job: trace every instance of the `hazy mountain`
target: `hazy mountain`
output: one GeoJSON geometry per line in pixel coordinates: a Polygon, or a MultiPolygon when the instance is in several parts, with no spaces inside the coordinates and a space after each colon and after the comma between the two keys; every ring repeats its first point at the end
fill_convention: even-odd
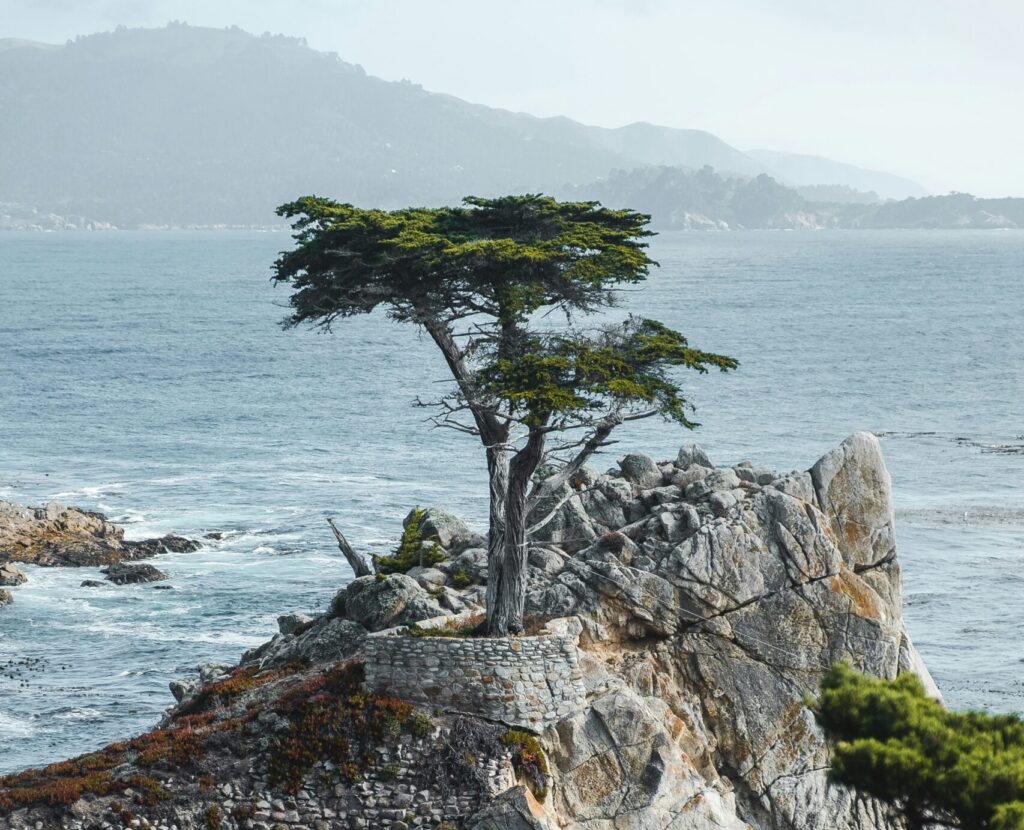
{"type": "Polygon", "coordinates": [[[590,127],[566,118],[539,118],[476,105],[405,82],[384,82],[334,54],[312,51],[300,39],[173,25],[160,29],[126,29],[79,38],[59,48],[9,40],[0,43],[0,202],[9,204],[8,216],[50,214],[118,225],[271,224],[275,205],[306,193],[320,193],[366,205],[435,204],[456,201],[464,195],[553,190],[603,178],[611,169],[656,165],[697,168],[709,165],[731,175],[755,176],[765,165],[706,132],[636,124],[616,129],[590,127]]]}
{"type": "Polygon", "coordinates": [[[694,172],[674,167],[647,167],[628,171],[615,171],[609,176],[585,185],[567,188],[559,194],[568,197],[597,200],[612,207],[629,207],[651,214],[655,229],[779,229],[868,228],[1024,228],[1024,199],[980,199],[965,193],[884,202],[854,198],[847,189],[811,188],[813,194],[833,194],[841,197],[835,200],[809,199],[801,191],[785,186],[766,174],[750,177],[721,175],[709,167],[694,172]]]}
{"type": "Polygon", "coordinates": [[[17,38],[0,38],[0,52],[17,48],[32,48],[46,50],[56,49],[61,47],[50,44],[41,43],[17,38]]]}
{"type": "Polygon", "coordinates": [[[872,191],[885,199],[902,199],[929,195],[928,191],[916,182],[888,173],[863,169],[818,156],[793,154],[764,150],[751,150],[746,153],[780,181],[790,186],[831,185],[842,185],[858,191],[872,191]]]}

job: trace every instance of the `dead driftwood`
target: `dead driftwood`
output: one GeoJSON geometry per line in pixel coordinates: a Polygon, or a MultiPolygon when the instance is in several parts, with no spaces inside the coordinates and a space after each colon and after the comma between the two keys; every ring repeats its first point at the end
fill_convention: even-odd
{"type": "Polygon", "coordinates": [[[367,563],[365,558],[356,552],[336,525],[332,519],[328,518],[327,521],[331,528],[337,540],[338,546],[345,557],[357,578],[359,577],[373,575],[373,571],[367,563]]]}

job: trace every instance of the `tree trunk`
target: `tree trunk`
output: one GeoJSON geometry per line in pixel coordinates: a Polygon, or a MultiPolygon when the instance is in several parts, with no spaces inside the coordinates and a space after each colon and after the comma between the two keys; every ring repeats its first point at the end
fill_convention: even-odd
{"type": "MultiPolygon", "coordinates": [[[[509,479],[509,462],[506,446],[510,428],[493,411],[480,403],[473,387],[472,374],[466,363],[464,354],[454,338],[450,329],[440,323],[428,322],[424,326],[441,351],[468,404],[487,455],[489,487],[488,580],[486,599],[488,630],[492,629],[492,619],[499,600],[500,587],[504,582],[506,550],[506,497],[509,479]]],[[[502,344],[510,337],[508,324],[503,324],[502,344]]]]}
{"type": "Polygon", "coordinates": [[[486,599],[487,619],[489,628],[497,597],[497,589],[501,582],[504,563],[506,536],[505,509],[509,475],[509,463],[507,453],[503,447],[489,447],[487,451],[489,482],[489,523],[488,546],[488,577],[486,599]]]}
{"type": "Polygon", "coordinates": [[[532,429],[526,445],[512,457],[509,467],[509,478],[505,503],[505,542],[502,566],[499,572],[489,572],[488,587],[488,600],[493,594],[494,602],[488,604],[488,633],[495,637],[522,632],[526,590],[528,543],[526,536],[527,494],[532,477],[543,456],[545,440],[545,432],[532,429]]]}

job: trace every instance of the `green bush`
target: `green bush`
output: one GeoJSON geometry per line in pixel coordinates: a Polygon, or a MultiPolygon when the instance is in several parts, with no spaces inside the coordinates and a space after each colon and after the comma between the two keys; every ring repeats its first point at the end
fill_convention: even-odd
{"type": "Polygon", "coordinates": [[[817,720],[833,745],[831,779],[891,804],[904,814],[911,829],[920,830],[933,824],[982,830],[1024,830],[1024,722],[1015,716],[949,711],[926,695],[920,682],[913,675],[902,675],[891,682],[863,676],[846,665],[836,665],[824,678],[820,697],[811,704],[817,720]]]}
{"type": "Polygon", "coordinates": [[[527,785],[537,800],[542,803],[546,800],[548,792],[547,780],[549,769],[546,756],[537,738],[522,731],[510,730],[501,737],[501,743],[512,750],[512,764],[517,775],[524,779],[527,785]]]}
{"type": "Polygon", "coordinates": [[[445,556],[442,550],[435,541],[425,541],[422,537],[422,524],[426,511],[417,507],[404,529],[398,548],[391,556],[377,557],[376,568],[378,575],[405,573],[417,566],[430,567],[444,560],[445,556]]]}

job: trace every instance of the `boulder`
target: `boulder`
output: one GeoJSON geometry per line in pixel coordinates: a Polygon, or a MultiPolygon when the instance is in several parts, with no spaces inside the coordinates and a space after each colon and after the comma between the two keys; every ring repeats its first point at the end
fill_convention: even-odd
{"type": "Polygon", "coordinates": [[[13,596],[10,592],[5,589],[0,588],[0,607],[2,607],[11,604],[13,601],[13,596]]]}
{"type": "Polygon", "coordinates": [[[197,670],[200,681],[203,685],[219,680],[229,675],[234,667],[230,665],[226,664],[211,662],[205,662],[197,665],[197,670]]]}
{"type": "Polygon", "coordinates": [[[191,697],[200,687],[200,683],[198,679],[194,678],[187,678],[170,681],[169,688],[176,702],[181,702],[187,698],[191,697]]]}
{"type": "Polygon", "coordinates": [[[777,476],[771,481],[769,486],[781,492],[790,495],[807,503],[817,503],[815,492],[810,472],[794,472],[783,476],[777,476]]]}
{"type": "Polygon", "coordinates": [[[733,468],[735,473],[741,481],[761,486],[769,484],[774,480],[776,473],[768,468],[755,466],[750,462],[743,462],[733,468]]]}
{"type": "MultiPolygon", "coordinates": [[[[442,508],[432,507],[425,511],[420,527],[423,540],[435,539],[441,547],[449,550],[459,547],[460,543],[472,542],[476,536],[462,519],[442,508]]],[[[403,527],[408,525],[409,521],[414,517],[416,511],[410,511],[403,522],[403,527]]]]}
{"type": "Polygon", "coordinates": [[[108,580],[114,584],[119,585],[149,583],[167,579],[169,575],[148,564],[126,564],[122,563],[110,566],[102,570],[108,580]]]}
{"type": "Polygon", "coordinates": [[[702,467],[710,469],[714,467],[705,451],[698,444],[693,443],[683,446],[679,451],[674,465],[681,470],[687,470],[693,465],[698,465],[702,467]]]}
{"type": "Polygon", "coordinates": [[[561,554],[550,548],[531,547],[528,552],[528,566],[539,571],[547,577],[551,577],[557,574],[564,567],[565,555],[561,554]]]}
{"type": "Polygon", "coordinates": [[[8,563],[4,563],[0,565],[0,587],[10,587],[19,585],[26,582],[27,578],[23,572],[12,564],[8,563]]]}
{"type": "Polygon", "coordinates": [[[410,576],[403,574],[392,574],[382,578],[371,576],[358,578],[348,585],[341,596],[336,598],[332,608],[336,613],[340,604],[344,617],[372,631],[405,625],[444,614],[444,609],[410,576]]]}
{"type": "Polygon", "coordinates": [[[88,579],[81,582],[80,587],[96,588],[99,587],[110,587],[110,583],[97,580],[88,579]]]}
{"type": "Polygon", "coordinates": [[[737,500],[731,492],[727,491],[723,492],[719,491],[712,494],[709,500],[709,505],[714,515],[720,517],[726,516],[737,504],[737,500]]]}
{"type": "Polygon", "coordinates": [[[878,438],[867,432],[858,432],[846,439],[840,446],[823,457],[811,468],[810,473],[818,506],[826,515],[838,540],[838,545],[848,565],[855,568],[875,564],[895,554],[894,516],[891,495],[891,479],[885,466],[878,438]]]}
{"type": "Polygon", "coordinates": [[[131,552],[133,559],[147,558],[166,553],[190,553],[199,550],[202,546],[200,542],[172,534],[168,534],[160,538],[140,541],[128,541],[123,543],[124,547],[131,552]]]}
{"type": "Polygon", "coordinates": [[[451,561],[447,569],[449,577],[455,586],[463,588],[471,584],[487,584],[488,554],[487,549],[479,548],[471,548],[464,551],[451,561]]]}
{"type": "Polygon", "coordinates": [[[261,669],[281,667],[292,664],[317,665],[337,662],[348,658],[356,653],[368,633],[364,627],[350,620],[325,616],[317,619],[299,633],[278,634],[270,641],[262,646],[243,655],[242,665],[257,663],[261,669]]]}
{"type": "Polygon", "coordinates": [[[294,612],[277,617],[279,633],[285,635],[293,634],[299,628],[311,622],[312,618],[304,614],[294,612]]]}
{"type": "Polygon", "coordinates": [[[679,470],[671,476],[671,483],[680,489],[684,491],[691,485],[701,481],[713,471],[712,469],[698,464],[691,464],[684,470],[679,470]]]}
{"type": "Polygon", "coordinates": [[[540,501],[531,511],[527,519],[527,526],[542,525],[531,535],[531,541],[541,544],[546,543],[557,545],[569,552],[575,552],[590,545],[600,534],[585,503],[592,506],[596,505],[595,499],[603,499],[596,489],[576,490],[571,484],[566,484],[540,501]]]}
{"type": "Polygon", "coordinates": [[[663,475],[661,469],[652,457],[642,453],[632,453],[619,460],[618,464],[624,478],[642,490],[647,490],[659,487],[663,484],[663,475]]]}
{"type": "Polygon", "coordinates": [[[415,580],[427,593],[440,591],[443,587],[447,578],[445,573],[436,568],[413,567],[406,574],[415,580]]]}
{"type": "Polygon", "coordinates": [[[685,493],[687,499],[692,500],[700,499],[716,491],[730,491],[740,486],[740,480],[733,469],[729,468],[715,469],[707,475],[687,487],[685,493]]]}

